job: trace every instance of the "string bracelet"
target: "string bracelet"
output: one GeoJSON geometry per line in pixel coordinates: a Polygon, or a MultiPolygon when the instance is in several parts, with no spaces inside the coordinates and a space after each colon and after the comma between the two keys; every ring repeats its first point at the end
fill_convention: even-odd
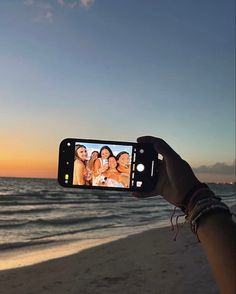
{"type": "MultiPolygon", "coordinates": [[[[178,221],[179,217],[185,217],[187,223],[187,219],[188,213],[192,207],[194,207],[195,202],[202,199],[203,197],[203,202],[208,201],[209,197],[211,199],[214,194],[209,188],[206,184],[201,183],[193,187],[191,190],[186,196],[184,202],[182,202],[182,204],[178,206],[184,213],[177,216],[176,217],[176,228],[177,230],[174,236],[173,240],[176,242],[179,231],[179,226],[178,221]],[[203,192],[205,192],[205,193],[202,197],[203,192]],[[190,192],[193,192],[191,196],[190,192]]],[[[172,214],[170,219],[171,225],[171,230],[175,232],[175,227],[173,223],[173,219],[175,216],[176,211],[177,207],[175,206],[172,214]]],[[[195,210],[199,210],[200,207],[197,207],[192,211],[195,212],[195,210]]]]}
{"type": "MultiPolygon", "coordinates": [[[[176,225],[177,231],[174,238],[175,241],[179,232],[178,219],[179,217],[184,216],[187,223],[189,223],[192,231],[197,236],[199,243],[200,241],[197,234],[198,227],[201,220],[208,215],[217,211],[223,212],[227,214],[232,218],[232,214],[229,209],[227,205],[222,202],[220,197],[215,196],[214,192],[207,185],[203,183],[198,183],[187,193],[182,202],[178,207],[184,212],[184,215],[180,215],[176,217],[176,225]]],[[[174,229],[173,220],[176,210],[176,206],[171,217],[172,230],[174,229]]]]}
{"type": "Polygon", "coordinates": [[[200,241],[198,237],[197,232],[199,225],[200,221],[205,217],[213,212],[219,211],[222,212],[226,213],[231,216],[232,215],[227,205],[223,203],[219,197],[214,197],[210,198],[202,199],[196,202],[194,207],[193,208],[186,217],[187,222],[190,224],[190,227],[193,233],[197,235],[198,241],[200,241]]]}
{"type": "Polygon", "coordinates": [[[206,207],[208,207],[215,203],[219,204],[217,203],[221,200],[219,198],[213,197],[206,197],[208,198],[203,198],[197,201],[191,210],[190,209],[187,215],[186,214],[186,219],[189,220],[190,220],[203,209],[206,207]]]}
{"type": "Polygon", "coordinates": [[[187,203],[186,212],[185,210],[186,215],[188,215],[190,211],[194,208],[197,202],[202,203],[198,201],[204,200],[203,201],[203,202],[207,200],[205,199],[211,199],[215,198],[220,199],[220,198],[215,196],[214,192],[208,188],[202,188],[198,190],[192,195],[192,196],[189,200],[188,205],[187,203]]]}
{"type": "Polygon", "coordinates": [[[210,190],[207,184],[203,183],[200,183],[200,182],[194,186],[188,191],[183,200],[181,204],[177,206],[186,214],[186,211],[190,200],[194,195],[195,193],[200,191],[201,189],[205,189],[210,190]]]}
{"type": "MultiPolygon", "coordinates": [[[[179,225],[178,221],[179,217],[185,216],[185,214],[181,214],[181,215],[176,216],[176,230],[175,234],[173,238],[173,241],[176,241],[177,239],[177,237],[179,233],[179,225]]],[[[173,223],[173,219],[175,215],[177,207],[175,206],[172,214],[170,219],[171,225],[171,230],[174,231],[175,231],[175,228],[173,223]]]]}
{"type": "Polygon", "coordinates": [[[222,202],[220,197],[215,196],[214,192],[209,188],[209,186],[204,183],[199,183],[193,187],[185,196],[183,201],[178,207],[184,212],[186,221],[190,224],[190,227],[193,233],[197,235],[198,241],[200,241],[197,234],[198,227],[201,220],[208,215],[217,211],[220,211],[226,213],[231,216],[232,215],[227,205],[222,202]]]}
{"type": "Polygon", "coordinates": [[[198,215],[193,219],[188,222],[190,222],[190,226],[192,231],[197,237],[197,238],[200,243],[200,240],[197,233],[199,226],[200,221],[206,216],[214,212],[218,211],[226,213],[230,216],[231,216],[230,210],[229,209],[225,204],[221,202],[222,203],[217,204],[213,204],[209,207],[204,208],[202,211],[200,211],[198,215]]]}

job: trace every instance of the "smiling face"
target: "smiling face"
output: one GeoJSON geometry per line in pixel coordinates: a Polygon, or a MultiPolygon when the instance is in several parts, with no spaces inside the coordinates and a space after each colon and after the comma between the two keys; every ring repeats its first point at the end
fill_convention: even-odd
{"type": "Polygon", "coordinates": [[[87,151],[85,147],[81,147],[77,149],[76,152],[77,157],[83,161],[85,161],[87,158],[87,151]]]}
{"type": "Polygon", "coordinates": [[[109,150],[105,149],[104,148],[101,152],[101,158],[103,159],[107,159],[110,155],[110,154],[109,150]]]}
{"type": "Polygon", "coordinates": [[[116,168],[117,164],[116,159],[114,157],[110,157],[108,161],[109,168],[116,168]]]}
{"type": "Polygon", "coordinates": [[[125,153],[121,155],[120,156],[118,160],[118,162],[121,166],[125,166],[129,165],[130,161],[129,154],[125,153]]]}
{"type": "Polygon", "coordinates": [[[92,154],[92,159],[95,160],[98,158],[98,152],[96,151],[95,150],[92,154]]]}

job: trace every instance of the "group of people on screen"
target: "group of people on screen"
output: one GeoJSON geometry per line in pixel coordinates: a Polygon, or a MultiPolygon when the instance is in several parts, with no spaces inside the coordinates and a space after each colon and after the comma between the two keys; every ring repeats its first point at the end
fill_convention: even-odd
{"type": "Polygon", "coordinates": [[[131,166],[130,161],[130,156],[128,152],[124,151],[120,152],[115,156],[109,146],[103,146],[99,152],[94,150],[91,154],[90,159],[88,159],[88,155],[87,148],[83,145],[76,145],[75,152],[74,168],[73,177],[73,185],[103,186],[110,187],[129,188],[130,182],[130,172],[131,166]]]}

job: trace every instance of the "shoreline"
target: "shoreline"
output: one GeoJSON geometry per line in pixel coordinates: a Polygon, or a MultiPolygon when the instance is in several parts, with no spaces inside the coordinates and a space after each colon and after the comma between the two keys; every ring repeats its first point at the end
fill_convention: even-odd
{"type": "MultiPolygon", "coordinates": [[[[121,239],[125,239],[145,233],[153,230],[159,232],[157,231],[161,229],[165,229],[171,231],[173,240],[175,233],[171,229],[170,224],[170,220],[164,220],[154,224],[146,226],[141,229],[135,230],[131,233],[126,231],[125,233],[102,238],[94,238],[82,240],[74,241],[59,241],[55,243],[32,245],[11,249],[12,248],[0,250],[0,271],[10,270],[35,265],[49,261],[62,258],[67,257],[71,255],[78,254],[83,251],[105,244],[109,244],[112,242],[117,241],[121,239]]],[[[236,214],[236,205],[232,205],[230,209],[232,213],[236,214]]],[[[183,220],[179,220],[179,225],[187,227],[183,220]]],[[[236,216],[232,218],[236,221],[236,216]]],[[[181,235],[181,228],[179,233],[181,235]]]]}
{"type": "Polygon", "coordinates": [[[118,294],[123,293],[128,294],[147,293],[151,294],[164,293],[173,293],[177,294],[192,293],[219,293],[208,266],[206,258],[202,251],[200,244],[190,230],[188,225],[182,225],[176,241],[173,241],[174,232],[168,227],[149,230],[87,249],[74,254],[23,267],[0,271],[0,293],[8,294],[29,293],[48,293],[52,294],[77,293],[88,294],[92,293],[97,294],[111,293],[118,294]]]}
{"type": "Polygon", "coordinates": [[[127,238],[130,236],[137,235],[150,230],[156,229],[165,228],[169,227],[169,220],[164,220],[150,226],[146,226],[141,229],[139,228],[132,233],[125,232],[125,233],[109,237],[99,238],[93,238],[84,240],[72,241],[59,241],[55,243],[50,243],[34,245],[30,245],[17,248],[7,248],[0,251],[0,272],[5,270],[9,270],[34,265],[40,263],[49,261],[55,259],[61,258],[75,254],[87,249],[112,242],[121,239],[127,238]]]}

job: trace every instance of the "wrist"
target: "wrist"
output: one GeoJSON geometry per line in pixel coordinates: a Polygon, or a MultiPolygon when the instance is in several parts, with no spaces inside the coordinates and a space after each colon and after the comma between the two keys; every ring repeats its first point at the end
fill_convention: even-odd
{"type": "Polygon", "coordinates": [[[210,217],[214,215],[223,214],[227,214],[231,219],[231,214],[229,209],[227,205],[222,202],[220,198],[215,196],[213,192],[209,189],[209,191],[206,190],[204,191],[200,189],[199,192],[194,193],[194,194],[189,200],[189,202],[188,206],[186,210],[186,220],[189,222],[192,232],[198,236],[198,230],[201,224],[201,226],[210,217]]]}
{"type": "MultiPolygon", "coordinates": [[[[188,210],[190,210],[192,205],[192,203],[195,197],[199,195],[199,193],[206,192],[207,192],[211,191],[208,186],[207,184],[199,182],[195,185],[187,192],[182,201],[178,206],[185,214],[188,214],[188,210]]],[[[212,194],[214,195],[213,191],[212,194]]]]}
{"type": "Polygon", "coordinates": [[[226,213],[228,212],[225,210],[213,210],[211,211],[210,211],[201,218],[200,218],[198,226],[198,232],[201,232],[199,231],[204,230],[204,228],[213,225],[217,225],[217,227],[222,226],[224,226],[224,223],[230,221],[231,223],[232,218],[230,213],[226,213]]]}

